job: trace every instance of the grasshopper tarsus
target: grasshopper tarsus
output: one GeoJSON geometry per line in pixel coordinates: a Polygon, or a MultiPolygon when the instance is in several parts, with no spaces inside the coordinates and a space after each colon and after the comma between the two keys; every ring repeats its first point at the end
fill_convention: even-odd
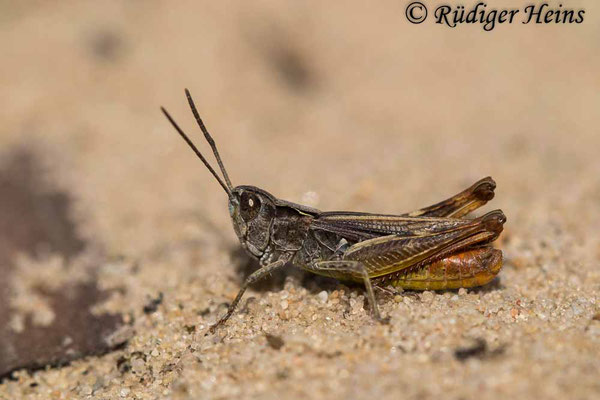
{"type": "Polygon", "coordinates": [[[208,329],[208,333],[213,334],[217,331],[218,328],[226,322],[229,318],[230,317],[224,318],[222,317],[221,319],[214,324],[209,327],[208,329]]]}
{"type": "Polygon", "coordinates": [[[483,178],[458,194],[433,205],[409,213],[398,215],[373,214],[358,212],[323,212],[313,208],[279,199],[266,191],[254,186],[239,186],[233,187],[213,139],[200,116],[187,88],[185,93],[194,116],[217,161],[222,178],[163,107],[163,113],[179,134],[202,161],[227,194],[229,210],[235,232],[243,248],[260,262],[261,268],[247,278],[225,314],[208,331],[212,334],[232,316],[248,285],[268,275],[275,269],[291,263],[311,272],[343,280],[363,282],[373,318],[383,323],[389,322],[389,317],[382,318],[373,293],[373,285],[391,285],[405,289],[422,290],[440,290],[479,286],[489,283],[498,273],[502,265],[502,252],[489,246],[502,231],[506,218],[500,210],[492,211],[478,218],[470,219],[464,217],[493,199],[496,184],[491,177],[483,178]]]}

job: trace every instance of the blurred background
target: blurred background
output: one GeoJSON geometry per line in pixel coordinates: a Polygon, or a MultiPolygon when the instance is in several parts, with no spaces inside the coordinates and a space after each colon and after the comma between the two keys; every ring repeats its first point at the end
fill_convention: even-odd
{"type": "MultiPolygon", "coordinates": [[[[230,224],[224,193],[159,112],[164,105],[209,157],[210,153],[185,100],[184,88],[188,88],[217,143],[233,183],[257,185],[282,198],[326,210],[338,209],[390,213],[406,212],[442,200],[489,174],[498,182],[497,196],[487,209],[502,208],[508,218],[501,245],[509,262],[502,283],[513,282],[518,290],[573,283],[566,290],[588,293],[591,313],[598,289],[600,170],[599,147],[600,65],[600,8],[595,1],[564,1],[564,7],[586,10],[583,24],[501,25],[486,33],[479,24],[449,27],[433,24],[431,12],[437,1],[423,1],[431,9],[428,21],[416,26],[405,20],[406,1],[287,2],[121,1],[0,1],[0,183],[0,272],[0,313],[5,324],[0,355],[1,375],[22,367],[37,368],[107,351],[133,337],[128,348],[144,347],[148,338],[174,319],[149,322],[144,308],[162,292],[173,307],[189,301],[194,311],[178,317],[187,326],[205,323],[196,311],[210,307],[210,319],[220,312],[216,298],[229,301],[242,281],[230,263],[237,242],[230,224]],[[97,306],[102,299],[100,310],[74,312],[75,304],[97,306]],[[81,337],[71,331],[75,320],[83,321],[81,337]],[[553,272],[541,278],[534,273],[541,265],[553,272]],[[106,339],[125,326],[132,328],[121,337],[106,339]],[[49,341],[32,352],[43,336],[49,341]]],[[[592,363],[572,372],[575,382],[552,389],[555,395],[598,389],[580,376],[592,363]]],[[[52,387],[82,385],[73,367],[45,380],[52,387]]],[[[18,373],[1,390],[13,394],[40,378],[18,373]]],[[[118,355],[85,361],[100,371],[114,371],[118,355]]],[[[468,379],[470,375],[438,370],[431,379],[468,379]]],[[[598,336],[585,342],[585,353],[598,355],[598,336]]],[[[526,1],[495,1],[492,6],[524,8],[526,1]]],[[[355,378],[367,394],[377,393],[367,378],[355,378]]],[[[237,379],[237,388],[253,385],[261,378],[237,379]]],[[[112,385],[94,386],[94,381],[87,386],[109,393],[112,385]]],[[[389,386],[381,393],[395,395],[399,387],[389,386]]],[[[516,387],[523,394],[537,386],[516,387]]],[[[254,391],[268,397],[268,387],[254,391]]],[[[420,387],[425,396],[436,389],[420,387]]],[[[184,372],[180,381],[195,380],[184,372]]],[[[528,371],[526,361],[514,361],[528,371]]],[[[174,388],[163,382],[160,390],[174,388]]],[[[547,368],[559,373],[560,365],[547,368]]]]}

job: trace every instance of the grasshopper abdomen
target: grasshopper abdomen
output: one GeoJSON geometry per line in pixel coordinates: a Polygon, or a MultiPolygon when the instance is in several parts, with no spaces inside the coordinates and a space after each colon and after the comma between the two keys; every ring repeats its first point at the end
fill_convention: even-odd
{"type": "Polygon", "coordinates": [[[446,257],[414,270],[405,270],[379,278],[382,282],[374,282],[412,290],[441,290],[478,287],[487,284],[496,277],[502,266],[502,251],[486,246],[466,251],[446,257]]]}

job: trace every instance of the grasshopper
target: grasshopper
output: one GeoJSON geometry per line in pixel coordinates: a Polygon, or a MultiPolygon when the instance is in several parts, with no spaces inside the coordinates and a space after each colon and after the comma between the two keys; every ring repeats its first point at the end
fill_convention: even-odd
{"type": "Polygon", "coordinates": [[[502,252],[490,245],[500,234],[506,219],[501,210],[495,210],[477,218],[462,218],[494,197],[495,182],[489,177],[481,179],[465,190],[446,200],[416,211],[399,215],[390,215],[343,211],[325,212],[303,205],[279,199],[261,188],[245,185],[233,187],[213,139],[201,119],[189,91],[185,89],[187,100],[197,122],[212,150],[223,177],[219,175],[166,110],[161,108],[162,112],[222,187],[228,197],[228,206],[234,230],[243,248],[260,262],[260,268],[247,278],[225,314],[210,329],[211,333],[231,317],[248,286],[288,264],[293,264],[313,273],[346,281],[363,282],[372,314],[376,320],[383,322],[372,288],[390,286],[413,290],[440,290],[476,287],[487,284],[499,273],[502,265],[502,252]]]}

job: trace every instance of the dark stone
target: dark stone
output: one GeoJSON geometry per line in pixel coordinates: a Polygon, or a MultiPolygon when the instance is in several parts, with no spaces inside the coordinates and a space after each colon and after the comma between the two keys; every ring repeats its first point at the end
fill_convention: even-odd
{"type": "Polygon", "coordinates": [[[157,311],[159,305],[162,303],[163,299],[163,294],[161,291],[158,296],[156,298],[152,299],[143,307],[143,311],[145,314],[149,314],[153,313],[157,311]]]}
{"type": "Polygon", "coordinates": [[[284,341],[281,337],[274,335],[266,333],[265,335],[268,345],[272,348],[276,350],[280,349],[284,346],[285,342],[284,341]]]}
{"type": "Polygon", "coordinates": [[[47,327],[33,324],[30,316],[24,317],[24,329],[18,333],[9,324],[16,311],[11,308],[10,301],[14,256],[18,253],[24,253],[33,258],[51,254],[61,254],[68,263],[91,245],[80,237],[70,214],[72,200],[70,194],[53,187],[40,179],[44,172],[33,151],[20,148],[7,154],[0,166],[0,274],[0,363],[0,378],[7,377],[15,370],[24,368],[30,370],[52,366],[64,365],[77,358],[93,354],[102,354],[122,344],[125,339],[116,334],[124,327],[121,315],[106,314],[94,316],[90,311],[93,306],[106,299],[108,293],[100,291],[93,281],[66,284],[56,290],[45,287],[32,289],[48,303],[55,315],[54,319],[47,327]]]}
{"type": "Polygon", "coordinates": [[[487,344],[485,340],[481,338],[477,338],[473,344],[469,346],[461,347],[455,349],[454,354],[457,359],[461,361],[465,361],[469,358],[476,357],[480,357],[486,353],[487,349],[487,344]]]}
{"type": "Polygon", "coordinates": [[[456,348],[454,352],[455,358],[460,361],[463,362],[471,358],[486,359],[490,359],[500,355],[504,354],[505,349],[506,345],[501,345],[493,349],[490,349],[485,339],[481,338],[477,338],[471,345],[463,347],[456,348]]]}

